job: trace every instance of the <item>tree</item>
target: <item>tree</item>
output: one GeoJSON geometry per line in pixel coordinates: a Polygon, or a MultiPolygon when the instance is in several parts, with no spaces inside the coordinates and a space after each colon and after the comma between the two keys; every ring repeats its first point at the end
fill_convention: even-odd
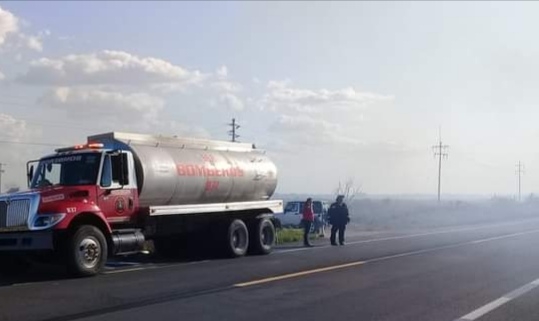
{"type": "Polygon", "coordinates": [[[350,178],[348,178],[344,183],[340,181],[339,180],[338,186],[335,190],[335,195],[343,195],[346,201],[350,202],[357,196],[361,193],[361,186],[355,184],[354,179],[350,178]]]}

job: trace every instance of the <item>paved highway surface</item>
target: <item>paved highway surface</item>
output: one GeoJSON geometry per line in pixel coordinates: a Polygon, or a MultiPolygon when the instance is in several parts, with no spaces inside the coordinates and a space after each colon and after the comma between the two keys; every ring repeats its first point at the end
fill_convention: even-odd
{"type": "Polygon", "coordinates": [[[333,320],[411,320],[445,321],[466,320],[495,321],[506,320],[539,321],[539,220],[532,220],[393,234],[356,235],[349,238],[346,246],[333,247],[322,241],[314,248],[285,247],[268,256],[248,257],[240,259],[158,263],[112,262],[104,274],[94,278],[68,279],[59,275],[45,276],[34,274],[10,278],[0,277],[0,320],[45,320],[49,321],[94,320],[333,320]]]}

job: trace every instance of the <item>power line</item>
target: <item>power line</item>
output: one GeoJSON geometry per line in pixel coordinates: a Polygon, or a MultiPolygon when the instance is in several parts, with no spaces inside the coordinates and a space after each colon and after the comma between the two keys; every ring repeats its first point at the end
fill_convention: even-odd
{"type": "Polygon", "coordinates": [[[447,158],[449,154],[445,151],[450,147],[447,145],[443,145],[442,142],[441,137],[441,133],[440,131],[439,138],[439,143],[436,145],[431,147],[434,149],[434,157],[438,156],[438,202],[440,202],[441,198],[441,182],[442,162],[442,158],[447,158]]]}
{"type": "Polygon", "coordinates": [[[241,137],[235,131],[241,127],[238,123],[237,125],[236,121],[234,117],[232,120],[232,123],[228,124],[232,129],[228,132],[231,137],[232,137],[231,140],[233,142],[237,142],[237,138],[241,137]]]}
{"type": "Polygon", "coordinates": [[[516,172],[516,173],[518,176],[518,200],[521,201],[521,174],[525,173],[524,172],[524,165],[523,165],[520,160],[516,166],[517,167],[516,172]]]}

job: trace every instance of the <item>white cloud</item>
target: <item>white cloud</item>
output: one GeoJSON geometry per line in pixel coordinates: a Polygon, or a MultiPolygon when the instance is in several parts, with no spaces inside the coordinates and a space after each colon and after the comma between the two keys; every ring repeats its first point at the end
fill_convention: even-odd
{"type": "Polygon", "coordinates": [[[32,62],[27,73],[20,77],[21,81],[28,84],[45,85],[136,85],[179,85],[184,86],[201,82],[206,77],[196,70],[188,70],[164,60],[152,57],[141,57],[122,51],[105,50],[97,53],[64,56],[58,59],[42,58],[32,62]]]}
{"type": "Polygon", "coordinates": [[[228,108],[235,111],[239,111],[244,110],[245,106],[241,99],[234,95],[230,93],[227,93],[220,96],[219,101],[223,104],[228,108]]]}
{"type": "Polygon", "coordinates": [[[345,127],[341,124],[331,122],[324,119],[320,119],[305,115],[292,116],[286,115],[281,115],[276,122],[272,125],[270,129],[273,133],[277,133],[277,137],[283,141],[293,145],[302,145],[309,144],[314,147],[317,147],[321,144],[346,144],[355,145],[362,144],[360,140],[353,137],[348,133],[345,127]]]}
{"type": "Polygon", "coordinates": [[[218,77],[225,78],[228,76],[228,70],[227,66],[221,66],[217,71],[216,73],[218,77]]]}
{"type": "Polygon", "coordinates": [[[242,91],[243,90],[243,86],[239,83],[230,81],[221,80],[215,82],[210,85],[219,92],[224,93],[237,93],[242,91]]]}
{"type": "Polygon", "coordinates": [[[103,117],[103,115],[115,116],[121,119],[139,120],[144,121],[156,119],[158,112],[163,109],[165,103],[161,98],[149,95],[145,93],[125,93],[106,91],[90,88],[82,88],[58,87],[46,93],[39,101],[43,105],[54,108],[59,108],[67,110],[72,116],[79,117],[84,115],[88,116],[103,117]]]}
{"type": "Polygon", "coordinates": [[[214,89],[221,94],[238,93],[242,91],[244,87],[240,83],[230,80],[227,66],[221,66],[216,72],[214,77],[211,77],[214,79],[210,86],[214,89]]]}
{"type": "Polygon", "coordinates": [[[364,112],[372,118],[369,122],[384,121],[377,115],[380,114],[380,108],[375,109],[366,107],[377,107],[381,104],[392,100],[392,97],[357,90],[351,87],[335,90],[322,89],[316,90],[292,87],[290,79],[282,81],[270,81],[267,86],[267,92],[256,102],[262,110],[274,115],[278,118],[269,128],[272,143],[277,143],[281,146],[288,146],[289,150],[307,149],[316,150],[322,148],[330,148],[341,153],[347,153],[353,150],[365,149],[368,144],[378,144],[369,133],[374,125],[365,121],[364,112]]]}
{"type": "Polygon", "coordinates": [[[6,76],[0,71],[0,81],[5,80],[6,76]]]}
{"type": "Polygon", "coordinates": [[[8,114],[0,113],[0,130],[2,133],[2,137],[7,137],[8,140],[15,141],[20,141],[24,139],[31,132],[27,125],[25,121],[19,120],[8,114]]]}
{"type": "Polygon", "coordinates": [[[6,42],[6,38],[11,34],[17,33],[19,29],[19,22],[18,18],[8,11],[4,10],[0,6],[0,46],[6,42]]]}
{"type": "Polygon", "coordinates": [[[0,146],[2,150],[1,162],[7,164],[5,173],[2,179],[2,191],[6,191],[10,187],[18,186],[22,187],[26,187],[26,181],[25,170],[26,162],[31,159],[35,159],[41,155],[46,147],[34,146],[31,147],[25,143],[34,142],[40,142],[42,134],[41,131],[29,126],[26,121],[18,119],[8,114],[0,113],[0,131],[1,133],[0,146]]]}
{"type": "MultiPolygon", "coordinates": [[[[188,137],[203,138],[211,138],[210,133],[205,129],[201,127],[194,125],[189,125],[172,120],[159,120],[151,124],[153,125],[146,129],[146,133],[154,135],[158,134],[168,136],[188,137]]],[[[139,129],[137,132],[141,132],[139,129]]]]}
{"type": "Polygon", "coordinates": [[[33,50],[35,51],[42,52],[43,50],[43,44],[41,38],[37,36],[31,36],[21,35],[20,37],[28,48],[33,50]]]}
{"type": "Polygon", "coordinates": [[[222,66],[217,70],[215,74],[212,78],[212,81],[209,86],[214,92],[213,95],[217,95],[218,99],[217,100],[213,99],[210,100],[210,105],[214,107],[218,107],[223,106],[233,111],[241,111],[245,109],[245,105],[242,99],[237,95],[243,91],[243,87],[240,83],[230,80],[227,66],[222,66]]]}
{"type": "Polygon", "coordinates": [[[52,32],[50,30],[46,29],[45,30],[41,30],[38,34],[39,37],[43,37],[47,36],[47,37],[52,35],[52,32]]]}
{"type": "Polygon", "coordinates": [[[26,34],[20,31],[21,27],[24,23],[12,13],[0,7],[0,47],[6,46],[6,47],[14,49],[25,48],[40,52],[43,50],[43,46],[42,39],[50,34],[49,30],[40,31],[36,36],[26,34]]]}
{"type": "Polygon", "coordinates": [[[316,119],[305,115],[295,116],[281,115],[276,125],[276,129],[279,129],[280,131],[293,132],[320,132],[325,133],[329,131],[335,131],[339,129],[339,125],[332,123],[322,119],[316,119]]]}
{"type": "Polygon", "coordinates": [[[301,112],[323,112],[331,109],[354,110],[358,110],[363,108],[376,102],[393,100],[392,97],[373,93],[360,91],[351,87],[335,90],[322,89],[320,90],[314,90],[290,87],[291,82],[288,80],[280,82],[271,80],[267,85],[269,92],[264,95],[259,104],[262,109],[268,109],[274,111],[280,111],[284,112],[288,111],[301,112]]]}

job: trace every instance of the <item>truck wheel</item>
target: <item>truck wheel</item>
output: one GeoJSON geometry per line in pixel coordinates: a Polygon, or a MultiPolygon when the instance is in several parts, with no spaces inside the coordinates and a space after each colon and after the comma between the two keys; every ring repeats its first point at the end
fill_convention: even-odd
{"type": "Polygon", "coordinates": [[[240,257],[245,255],[248,249],[249,245],[249,235],[247,227],[243,221],[238,219],[235,219],[229,224],[226,236],[227,236],[226,249],[227,255],[231,257],[240,257]]]}
{"type": "Polygon", "coordinates": [[[104,266],[106,262],[108,251],[106,239],[102,232],[94,226],[88,225],[82,225],[75,230],[68,243],[67,248],[67,253],[68,267],[71,272],[78,276],[92,276],[98,274],[104,266]]]}
{"type": "Polygon", "coordinates": [[[261,220],[256,220],[252,227],[250,235],[250,245],[249,252],[253,254],[263,255],[268,254],[272,251],[275,242],[276,236],[275,228],[272,222],[268,219],[259,219],[261,220]]]}

